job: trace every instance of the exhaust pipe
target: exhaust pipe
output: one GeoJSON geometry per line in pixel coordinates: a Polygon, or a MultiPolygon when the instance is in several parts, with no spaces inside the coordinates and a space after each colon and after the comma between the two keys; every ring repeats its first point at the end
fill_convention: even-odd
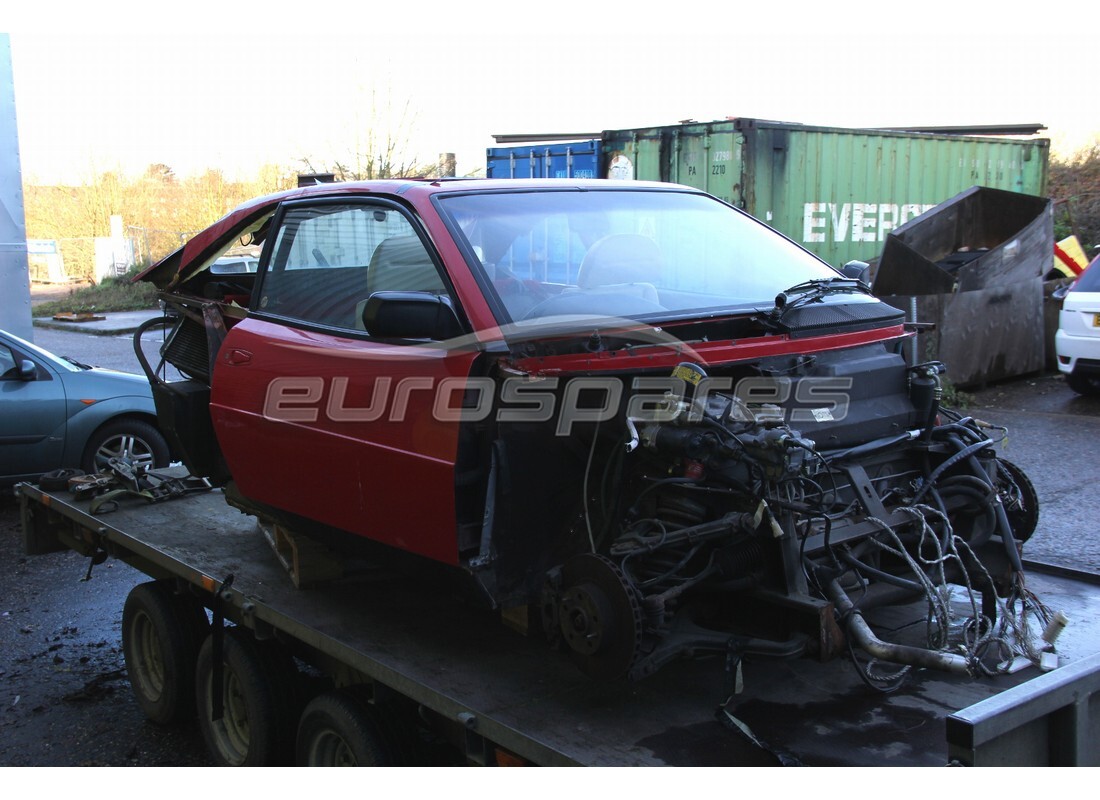
{"type": "Polygon", "coordinates": [[[846,620],[846,633],[858,647],[874,658],[893,663],[940,670],[959,675],[973,676],[969,660],[964,656],[916,647],[887,643],[877,637],[841,587],[837,579],[832,579],[827,587],[831,600],[846,620]]]}

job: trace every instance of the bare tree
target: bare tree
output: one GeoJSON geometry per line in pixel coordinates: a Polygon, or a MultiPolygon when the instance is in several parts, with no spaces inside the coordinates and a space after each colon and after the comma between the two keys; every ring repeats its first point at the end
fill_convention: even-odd
{"type": "Polygon", "coordinates": [[[356,104],[352,134],[349,141],[340,146],[343,152],[327,156],[303,157],[299,159],[307,172],[314,173],[332,172],[338,181],[423,177],[435,177],[439,170],[439,165],[434,159],[430,162],[422,160],[412,152],[410,142],[417,123],[417,115],[407,99],[396,110],[390,96],[381,97],[373,87],[368,93],[361,89],[364,100],[356,104]]]}
{"type": "Polygon", "coordinates": [[[1075,234],[1087,250],[1100,244],[1100,140],[1066,158],[1053,158],[1050,167],[1050,194],[1056,203],[1056,230],[1058,237],[1075,234]]]}

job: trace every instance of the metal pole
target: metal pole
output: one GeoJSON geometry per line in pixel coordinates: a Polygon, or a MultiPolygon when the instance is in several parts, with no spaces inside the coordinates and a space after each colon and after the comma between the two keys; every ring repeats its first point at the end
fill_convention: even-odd
{"type": "Polygon", "coordinates": [[[23,194],[14,91],[14,83],[9,34],[0,33],[0,328],[28,340],[33,340],[33,326],[31,316],[30,287],[23,194]]]}
{"type": "MultiPolygon", "coordinates": [[[[914,333],[911,343],[911,366],[914,366],[920,362],[918,358],[919,354],[918,342],[919,334],[914,333]]],[[[910,322],[917,323],[917,298],[914,296],[910,298],[910,322]]]]}

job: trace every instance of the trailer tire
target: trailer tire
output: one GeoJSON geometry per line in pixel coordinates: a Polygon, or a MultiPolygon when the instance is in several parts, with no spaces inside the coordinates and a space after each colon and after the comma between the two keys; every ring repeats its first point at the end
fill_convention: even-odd
{"type": "Polygon", "coordinates": [[[223,681],[224,713],[220,720],[212,721],[213,655],[213,636],[208,636],[199,653],[196,668],[196,695],[199,712],[199,725],[209,752],[217,766],[274,766],[284,763],[290,728],[288,717],[290,709],[285,668],[280,658],[273,660],[268,656],[284,654],[270,653],[247,632],[239,628],[226,628],[223,633],[223,681]]]}
{"type": "Polygon", "coordinates": [[[299,723],[296,745],[296,763],[301,766],[394,766],[396,760],[378,714],[373,707],[360,702],[350,694],[338,690],[319,695],[306,706],[299,723]]]}
{"type": "Polygon", "coordinates": [[[194,716],[194,675],[198,652],[207,626],[206,616],[197,600],[174,594],[168,585],[154,581],[135,586],[125,600],[122,621],[123,653],[131,686],[138,704],[148,719],[160,725],[169,725],[194,716]]]}

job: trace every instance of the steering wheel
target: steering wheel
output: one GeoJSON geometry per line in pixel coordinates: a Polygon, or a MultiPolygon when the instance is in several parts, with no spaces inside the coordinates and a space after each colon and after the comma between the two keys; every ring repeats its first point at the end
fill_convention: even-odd
{"type": "Polygon", "coordinates": [[[504,267],[498,266],[495,271],[494,287],[513,319],[523,319],[528,312],[533,307],[553,296],[542,283],[534,279],[526,280],[520,278],[511,271],[504,267]]]}

